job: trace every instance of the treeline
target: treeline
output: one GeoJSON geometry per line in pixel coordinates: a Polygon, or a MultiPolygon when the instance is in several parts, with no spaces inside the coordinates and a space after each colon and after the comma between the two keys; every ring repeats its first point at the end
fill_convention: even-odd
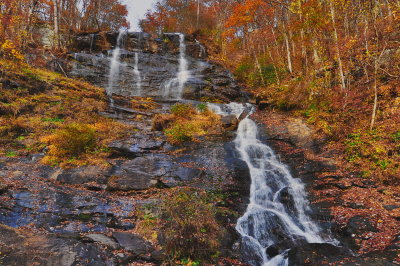
{"type": "Polygon", "coordinates": [[[196,33],[196,38],[206,43],[212,58],[230,68],[235,74],[252,92],[260,105],[269,109],[289,111],[294,115],[304,118],[329,140],[331,150],[341,151],[344,164],[349,165],[347,171],[356,171],[361,177],[376,178],[383,180],[396,180],[400,173],[400,129],[400,0],[161,0],[140,24],[144,31],[158,33],[165,31],[179,31],[187,33],[196,33]]]}
{"type": "MultiPolygon", "coordinates": [[[[301,87],[295,94],[293,101],[286,99],[287,105],[303,103],[298,100],[316,97],[324,90],[335,87],[337,91],[346,95],[350,94],[354,82],[360,76],[366,77],[371,90],[376,90],[374,81],[380,73],[392,78],[399,78],[399,56],[393,49],[398,48],[400,33],[400,1],[396,0],[238,0],[234,1],[222,0],[164,0],[158,2],[154,11],[150,11],[141,23],[143,30],[151,32],[178,31],[189,33],[199,30],[217,43],[221,51],[216,58],[234,67],[239,77],[254,87],[279,87],[286,78],[298,77],[301,82],[294,87],[301,87]],[[396,64],[385,62],[389,55],[396,64]],[[357,75],[354,71],[363,71],[357,75]]],[[[266,93],[271,91],[262,89],[259,93],[266,93]]]]}
{"type": "Polygon", "coordinates": [[[122,27],[130,27],[126,19],[127,9],[119,0],[0,0],[0,45],[7,43],[7,47],[11,44],[19,50],[24,50],[28,47],[37,47],[43,43],[43,39],[54,48],[61,48],[67,45],[72,35],[78,32],[83,31],[117,30],[122,27]]]}

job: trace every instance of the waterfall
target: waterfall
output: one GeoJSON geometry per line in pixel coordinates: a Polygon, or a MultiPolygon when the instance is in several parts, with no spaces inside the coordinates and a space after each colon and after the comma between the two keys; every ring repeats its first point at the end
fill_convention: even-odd
{"type": "Polygon", "coordinates": [[[113,104],[112,96],[113,92],[113,88],[115,81],[118,81],[119,75],[120,65],[121,47],[123,46],[123,42],[126,34],[126,31],[120,30],[118,35],[117,40],[116,46],[112,53],[112,57],[111,59],[109,75],[108,82],[108,86],[106,92],[110,98],[112,106],[113,104]]]}
{"type": "Polygon", "coordinates": [[[139,55],[136,51],[135,55],[134,68],[134,70],[133,70],[136,82],[135,85],[135,90],[136,88],[135,95],[137,96],[141,96],[142,92],[141,75],[140,71],[139,70],[139,55]]]}
{"type": "Polygon", "coordinates": [[[184,34],[179,34],[180,40],[180,52],[179,67],[179,71],[177,75],[178,80],[179,82],[178,93],[178,97],[181,98],[183,91],[185,83],[187,82],[190,76],[190,72],[188,70],[188,62],[186,58],[186,51],[185,38],[184,34]]]}
{"type": "Polygon", "coordinates": [[[200,48],[199,55],[198,55],[200,58],[204,56],[205,54],[206,56],[206,50],[204,46],[202,45],[201,44],[196,38],[195,41],[199,48],[200,48]]]}
{"type": "MultiPolygon", "coordinates": [[[[320,229],[310,218],[307,214],[310,210],[305,191],[304,184],[298,178],[293,178],[287,166],[281,163],[271,148],[260,141],[258,137],[258,128],[255,122],[247,117],[239,123],[236,137],[234,141],[236,149],[241,159],[247,163],[251,176],[250,201],[244,215],[238,219],[236,229],[241,236],[242,250],[249,263],[256,266],[277,265],[288,265],[287,253],[290,248],[305,242],[312,243],[322,243],[326,242],[320,235],[320,229]]],[[[209,108],[219,114],[235,114],[238,118],[250,106],[232,103],[223,107],[213,104],[209,104],[209,108]]]]}
{"type": "Polygon", "coordinates": [[[170,80],[164,84],[163,93],[164,98],[170,97],[174,97],[178,99],[182,98],[184,87],[186,83],[189,79],[191,74],[188,68],[188,61],[186,58],[186,52],[185,35],[181,33],[173,33],[179,36],[179,66],[178,71],[176,77],[170,80]]]}

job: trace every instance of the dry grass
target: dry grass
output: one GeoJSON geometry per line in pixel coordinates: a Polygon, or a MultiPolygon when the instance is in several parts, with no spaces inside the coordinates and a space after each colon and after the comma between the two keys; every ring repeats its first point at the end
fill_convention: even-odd
{"type": "MultiPolygon", "coordinates": [[[[0,77],[2,81],[0,85],[0,134],[2,142],[0,149],[0,155],[15,154],[23,155],[40,152],[49,144],[49,153],[44,162],[54,164],[60,164],[64,166],[70,166],[92,163],[103,163],[107,155],[106,144],[113,140],[129,133],[132,128],[99,115],[99,111],[103,111],[107,108],[106,96],[103,89],[80,80],[66,78],[60,74],[43,69],[33,68],[25,64],[0,59],[0,77]],[[75,124],[82,125],[94,131],[94,148],[80,152],[70,152],[63,148],[55,148],[55,143],[60,143],[66,133],[67,126],[75,124]]],[[[67,134],[70,140],[74,137],[67,134]]]]}
{"type": "Polygon", "coordinates": [[[158,130],[163,130],[168,139],[169,143],[178,144],[188,141],[199,141],[200,137],[223,133],[220,121],[220,116],[207,109],[201,110],[190,105],[184,104],[177,104],[171,107],[171,114],[159,115],[155,116],[153,120],[153,129],[158,130]]]}

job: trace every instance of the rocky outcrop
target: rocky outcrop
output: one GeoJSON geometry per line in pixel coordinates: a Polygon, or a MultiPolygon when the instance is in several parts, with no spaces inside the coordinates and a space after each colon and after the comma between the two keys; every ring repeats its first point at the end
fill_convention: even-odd
{"type": "MultiPolygon", "coordinates": [[[[282,161],[289,166],[294,176],[301,178],[306,184],[312,208],[311,217],[321,225],[324,230],[330,231],[335,238],[341,242],[337,247],[329,244],[305,243],[289,251],[288,256],[290,265],[302,265],[306,262],[311,265],[315,265],[325,262],[335,265],[346,262],[350,265],[393,265],[400,248],[398,237],[390,241],[393,232],[388,232],[386,225],[381,227],[383,216],[391,222],[396,223],[390,216],[396,215],[393,209],[386,209],[383,203],[379,208],[375,202],[368,211],[366,204],[371,204],[372,200],[359,201],[362,195],[370,194],[380,198],[379,193],[384,192],[384,189],[379,189],[376,183],[354,177],[352,173],[347,173],[339,168],[342,166],[338,163],[338,151],[326,148],[326,140],[323,135],[319,135],[302,119],[292,117],[284,113],[269,111],[260,111],[253,116],[263,127],[262,136],[277,153],[282,161]],[[366,252],[365,246],[371,247],[382,244],[383,235],[389,239],[387,248],[383,246],[378,251],[366,252]],[[355,256],[358,251],[360,255],[355,256]]],[[[275,253],[286,247],[283,245],[269,251],[275,253]]]]}
{"type": "MultiPolygon", "coordinates": [[[[137,210],[145,206],[158,206],[160,197],[170,188],[178,186],[191,186],[227,195],[226,202],[216,202],[231,211],[228,215],[221,215],[220,219],[227,229],[224,238],[223,255],[231,255],[230,247],[238,239],[233,227],[237,218],[232,213],[244,211],[249,187],[249,173],[246,164],[236,156],[231,134],[204,140],[200,143],[187,143],[180,147],[175,147],[167,143],[162,133],[151,130],[151,119],[135,119],[136,114],[114,110],[103,114],[124,123],[133,123],[141,130],[125,138],[108,144],[111,154],[106,166],[82,166],[75,168],[65,169],[39,164],[45,154],[38,154],[21,158],[0,158],[0,198],[0,233],[3,225],[7,237],[0,238],[0,251],[4,255],[2,261],[9,265],[30,265],[34,263],[60,265],[73,265],[90,261],[97,265],[125,265],[134,262],[149,262],[156,263],[165,260],[165,254],[137,235],[132,233],[138,223],[137,210]],[[40,236],[43,245],[30,248],[29,243],[40,236]],[[27,234],[19,230],[22,226],[27,234]],[[9,245],[11,240],[18,244],[9,245]]],[[[233,131],[237,120],[229,117],[225,124],[233,131]]],[[[157,111],[168,110],[173,103],[161,103],[157,111]]],[[[145,117],[152,117],[156,111],[150,109],[145,117]]]]}
{"type": "MultiPolygon", "coordinates": [[[[127,96],[135,95],[138,77],[133,74],[135,67],[135,52],[138,57],[138,67],[141,79],[141,96],[148,96],[158,98],[162,98],[169,86],[177,86],[171,83],[176,78],[179,67],[180,56],[179,51],[179,34],[164,34],[159,38],[152,38],[146,33],[127,33],[121,53],[121,63],[119,69],[119,74],[114,76],[115,80],[112,87],[113,94],[127,96]]],[[[245,98],[240,86],[235,81],[231,73],[220,65],[207,60],[207,54],[205,48],[191,36],[186,36],[185,41],[186,48],[185,52],[190,76],[184,86],[182,98],[194,100],[231,102],[232,101],[239,101],[245,98]]],[[[118,31],[109,33],[87,34],[77,35],[71,49],[70,58],[59,63],[51,65],[60,72],[59,66],[64,65],[63,70],[71,77],[83,78],[98,86],[105,88],[109,87],[109,75],[113,48],[115,48],[118,31]]]]}

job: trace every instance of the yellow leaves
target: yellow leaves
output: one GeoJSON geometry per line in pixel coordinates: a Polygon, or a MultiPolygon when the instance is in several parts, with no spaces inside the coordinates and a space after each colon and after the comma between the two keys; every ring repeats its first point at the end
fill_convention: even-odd
{"type": "MultiPolygon", "coordinates": [[[[172,107],[170,111],[174,114],[159,115],[154,118],[153,123],[153,128],[160,130],[164,129],[164,132],[167,137],[169,142],[177,144],[188,141],[199,141],[197,137],[220,133],[222,129],[221,128],[220,117],[214,113],[206,109],[202,111],[196,109],[190,105],[179,104],[172,107]]],[[[200,109],[200,104],[198,108],[200,109]]]]}
{"type": "Polygon", "coordinates": [[[18,51],[14,43],[9,40],[6,40],[0,47],[0,54],[9,59],[16,59],[20,61],[24,61],[24,57],[22,53],[18,51]]]}
{"type": "Polygon", "coordinates": [[[359,40],[356,39],[351,39],[347,41],[345,45],[345,46],[347,49],[351,49],[355,47],[357,45],[357,41],[359,40]]]}

